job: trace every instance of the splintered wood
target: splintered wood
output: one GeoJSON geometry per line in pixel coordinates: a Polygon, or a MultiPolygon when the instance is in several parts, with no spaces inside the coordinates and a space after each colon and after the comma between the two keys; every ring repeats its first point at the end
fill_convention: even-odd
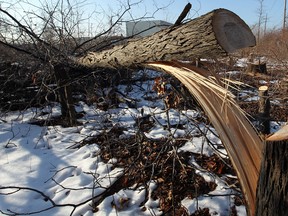
{"type": "Polygon", "coordinates": [[[251,125],[252,125],[246,117],[244,113],[234,100],[231,94],[222,84],[220,80],[215,73],[213,79],[209,78],[212,74],[209,72],[191,65],[178,62],[155,62],[147,64],[149,66],[163,70],[179,79],[187,88],[190,92],[198,101],[218,133],[226,149],[239,178],[242,189],[247,202],[248,211],[249,215],[253,215],[255,210],[256,191],[260,168],[261,158],[263,143],[259,136],[251,125]]]}

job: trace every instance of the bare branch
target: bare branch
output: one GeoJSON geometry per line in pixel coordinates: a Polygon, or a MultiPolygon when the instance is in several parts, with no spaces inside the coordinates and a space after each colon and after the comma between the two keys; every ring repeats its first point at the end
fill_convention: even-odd
{"type": "Polygon", "coordinates": [[[189,12],[192,6],[190,3],[188,3],[183,10],[174,24],[174,26],[180,25],[181,23],[187,15],[189,12]]]}

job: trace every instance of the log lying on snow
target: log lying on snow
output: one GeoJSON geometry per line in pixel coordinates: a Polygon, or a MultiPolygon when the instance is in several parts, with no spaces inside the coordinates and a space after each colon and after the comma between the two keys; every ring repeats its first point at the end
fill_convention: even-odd
{"type": "Polygon", "coordinates": [[[188,60],[193,60],[199,57],[216,57],[223,56],[238,49],[255,45],[255,37],[245,22],[232,12],[224,9],[218,9],[184,24],[170,27],[147,37],[135,40],[128,41],[126,45],[118,45],[111,49],[98,52],[92,52],[77,60],[78,64],[88,67],[121,68],[131,68],[139,66],[146,62],[157,61],[163,60],[167,61],[175,59],[188,60]]]}

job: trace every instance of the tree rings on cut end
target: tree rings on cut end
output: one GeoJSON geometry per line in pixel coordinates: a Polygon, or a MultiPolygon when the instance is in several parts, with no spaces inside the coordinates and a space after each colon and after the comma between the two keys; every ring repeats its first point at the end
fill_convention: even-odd
{"type": "Polygon", "coordinates": [[[216,9],[215,12],[212,23],[214,32],[219,44],[227,53],[231,53],[237,50],[242,48],[254,46],[256,45],[256,41],[255,37],[247,24],[237,15],[230,11],[223,9],[216,9]]]}

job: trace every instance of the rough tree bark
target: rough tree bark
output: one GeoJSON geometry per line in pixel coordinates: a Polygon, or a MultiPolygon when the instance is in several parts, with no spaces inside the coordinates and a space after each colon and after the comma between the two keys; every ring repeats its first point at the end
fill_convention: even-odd
{"type": "Polygon", "coordinates": [[[78,64],[88,67],[123,68],[131,68],[139,66],[144,63],[163,60],[193,60],[199,57],[216,57],[223,56],[238,49],[255,45],[256,41],[254,36],[250,29],[245,22],[232,12],[224,9],[218,9],[200,17],[183,24],[170,27],[147,37],[129,41],[124,45],[118,45],[111,49],[100,52],[92,52],[76,60],[78,64]]]}
{"type": "Polygon", "coordinates": [[[288,125],[286,125],[276,133],[268,138],[266,141],[264,149],[263,156],[258,184],[257,191],[256,207],[255,216],[270,216],[274,215],[281,216],[288,216],[288,125]]]}

